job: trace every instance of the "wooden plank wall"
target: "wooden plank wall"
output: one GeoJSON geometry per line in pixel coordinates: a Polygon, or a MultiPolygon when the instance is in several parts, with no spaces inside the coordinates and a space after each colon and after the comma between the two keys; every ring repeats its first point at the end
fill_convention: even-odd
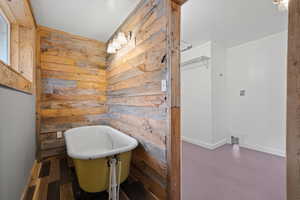
{"type": "Polygon", "coordinates": [[[40,158],[43,158],[63,153],[65,150],[64,140],[56,138],[56,131],[64,131],[70,128],[89,125],[98,125],[106,123],[106,114],[107,110],[106,105],[106,73],[105,69],[106,63],[106,47],[105,43],[73,35],[41,26],[38,29],[39,66],[37,72],[37,84],[40,88],[37,88],[37,118],[38,138],[40,158]]]}
{"type": "Polygon", "coordinates": [[[160,0],[142,0],[138,6],[121,26],[116,33],[120,31],[128,35],[131,30],[133,36],[129,43],[115,54],[109,55],[107,60],[108,64],[107,73],[107,98],[108,111],[110,119],[110,125],[136,138],[140,144],[137,150],[134,151],[131,175],[142,182],[148,192],[147,196],[152,199],[167,199],[168,180],[167,161],[167,139],[170,108],[168,101],[168,91],[162,91],[161,86],[162,80],[168,80],[169,70],[167,66],[167,60],[168,46],[167,42],[168,32],[168,4],[172,1],[160,0]]]}

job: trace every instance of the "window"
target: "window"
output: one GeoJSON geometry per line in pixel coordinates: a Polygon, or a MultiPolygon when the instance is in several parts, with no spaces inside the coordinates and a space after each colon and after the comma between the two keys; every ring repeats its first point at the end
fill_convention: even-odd
{"type": "Polygon", "coordinates": [[[10,64],[10,24],[8,20],[2,11],[0,9],[0,60],[4,62],[6,64],[10,64]]]}

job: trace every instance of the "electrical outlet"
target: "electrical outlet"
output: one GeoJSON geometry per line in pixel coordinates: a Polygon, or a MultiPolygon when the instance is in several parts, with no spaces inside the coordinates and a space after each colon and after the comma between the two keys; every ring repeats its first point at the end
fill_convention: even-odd
{"type": "Polygon", "coordinates": [[[59,131],[57,132],[57,136],[58,140],[60,138],[62,138],[63,133],[61,132],[63,131],[59,131]]]}
{"type": "Polygon", "coordinates": [[[246,92],[245,90],[240,90],[240,96],[245,96],[246,92]]]}
{"type": "Polygon", "coordinates": [[[167,90],[167,81],[166,80],[162,80],[161,83],[161,90],[162,92],[166,92],[167,90]]]}
{"type": "Polygon", "coordinates": [[[231,136],[231,143],[232,145],[237,144],[237,145],[240,144],[240,140],[239,137],[231,136]]]}

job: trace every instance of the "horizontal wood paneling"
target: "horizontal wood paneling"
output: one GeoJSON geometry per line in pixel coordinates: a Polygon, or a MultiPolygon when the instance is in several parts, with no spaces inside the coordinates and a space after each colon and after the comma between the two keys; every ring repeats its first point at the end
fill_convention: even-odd
{"type": "Polygon", "coordinates": [[[39,107],[38,112],[39,132],[41,156],[45,157],[63,153],[65,148],[64,139],[56,139],[56,131],[64,131],[76,127],[92,125],[98,125],[107,123],[106,89],[107,85],[106,80],[105,62],[106,58],[106,49],[105,44],[97,41],[44,27],[38,27],[39,41],[39,49],[40,55],[39,59],[40,81],[39,107]]]}
{"type": "Polygon", "coordinates": [[[161,91],[161,81],[167,79],[166,56],[167,21],[164,0],[142,0],[136,9],[118,30],[127,33],[132,30],[133,35],[133,39],[124,47],[115,54],[108,56],[107,81],[107,101],[109,120],[109,124],[113,127],[118,129],[137,139],[140,145],[133,153],[133,163],[131,175],[143,183],[150,196],[160,199],[167,199],[166,143],[168,107],[167,104],[167,93],[161,91]]]}
{"type": "Polygon", "coordinates": [[[177,31],[179,20],[178,15],[179,7],[170,0],[141,0],[138,6],[119,28],[111,39],[120,31],[127,33],[132,32],[133,39],[114,55],[106,55],[106,44],[97,41],[44,27],[39,27],[39,68],[37,72],[37,80],[40,80],[39,88],[37,116],[39,131],[39,139],[42,157],[65,153],[64,140],[56,138],[56,132],[75,127],[100,124],[107,124],[139,140],[139,146],[133,153],[131,176],[142,183],[147,192],[146,199],[171,199],[170,191],[174,192],[173,198],[178,199],[180,192],[173,191],[180,188],[178,180],[179,173],[175,175],[181,167],[177,165],[180,157],[179,150],[175,145],[179,145],[180,135],[178,128],[180,109],[179,99],[174,98],[178,93],[178,54],[179,48],[177,31]],[[162,80],[168,81],[168,91],[161,91],[162,80]],[[170,180],[174,180],[176,182],[171,185],[170,180]],[[174,175],[174,179],[169,177],[174,175]],[[172,162],[175,166],[171,167],[172,162]],[[172,119],[175,123],[173,126],[172,119]]]}

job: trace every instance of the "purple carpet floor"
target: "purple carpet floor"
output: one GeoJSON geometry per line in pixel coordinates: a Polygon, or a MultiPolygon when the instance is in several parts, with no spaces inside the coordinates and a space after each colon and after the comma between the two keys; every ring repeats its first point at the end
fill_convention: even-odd
{"type": "Polygon", "coordinates": [[[233,145],[225,145],[215,150],[208,150],[195,145],[183,142],[182,151],[182,199],[185,200],[286,200],[285,196],[286,192],[286,162],[284,158],[264,153],[243,148],[237,149],[233,149],[233,145]]]}

